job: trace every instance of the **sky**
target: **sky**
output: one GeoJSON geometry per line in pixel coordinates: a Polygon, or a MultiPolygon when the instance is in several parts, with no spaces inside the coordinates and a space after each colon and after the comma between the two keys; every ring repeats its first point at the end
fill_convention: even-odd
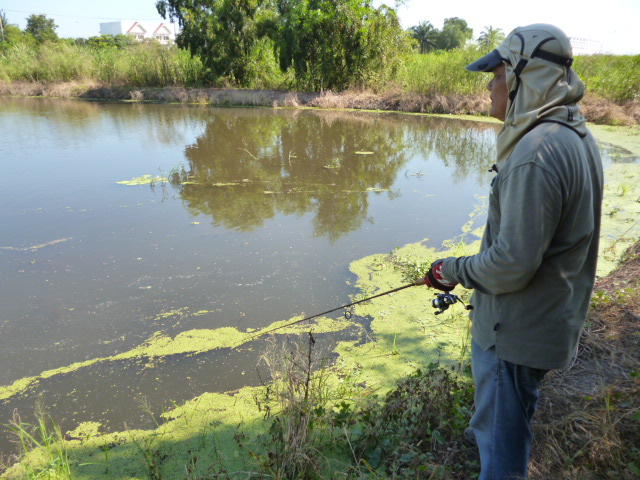
{"type": "MultiPolygon", "coordinates": [[[[472,29],[476,39],[487,26],[502,29],[505,34],[518,26],[534,23],[552,23],[561,28],[568,36],[581,38],[595,42],[600,46],[602,53],[625,54],[640,54],[640,36],[637,32],[640,15],[640,0],[588,0],[580,2],[560,0],[535,0],[528,4],[511,0],[495,0],[488,2],[476,0],[406,0],[397,10],[404,29],[428,20],[438,29],[442,28],[444,19],[454,17],[463,18],[472,29]]],[[[88,37],[99,35],[99,23],[124,20],[168,22],[157,13],[154,0],[0,0],[0,10],[4,12],[10,22],[24,29],[27,17],[32,13],[43,14],[56,21],[58,37],[88,37]]],[[[374,0],[376,6],[384,0],[374,0]]],[[[394,5],[394,0],[388,0],[387,4],[394,5]]]]}

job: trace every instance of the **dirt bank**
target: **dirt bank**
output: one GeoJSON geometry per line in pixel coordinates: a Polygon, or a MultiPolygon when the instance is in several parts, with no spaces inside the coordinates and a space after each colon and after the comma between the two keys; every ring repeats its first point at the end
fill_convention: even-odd
{"type": "MultiPolygon", "coordinates": [[[[49,84],[30,82],[0,83],[0,95],[11,96],[37,96],[92,99],[97,100],[117,100],[238,106],[299,107],[306,107],[336,109],[358,109],[424,113],[464,115],[487,115],[490,103],[488,93],[479,96],[449,95],[422,95],[393,90],[377,93],[366,91],[350,91],[339,93],[326,92],[318,93],[266,90],[216,89],[198,88],[190,89],[177,87],[163,88],[128,87],[129,86],[110,87],[89,83],[83,84],[75,82],[71,83],[49,84]]],[[[583,111],[588,121],[608,125],[640,125],[640,102],[631,102],[620,105],[587,95],[581,103],[583,111]]]]}

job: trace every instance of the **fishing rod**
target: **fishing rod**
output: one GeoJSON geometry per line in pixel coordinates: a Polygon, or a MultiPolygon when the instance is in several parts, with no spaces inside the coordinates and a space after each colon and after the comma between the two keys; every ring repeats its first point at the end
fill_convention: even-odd
{"type": "Polygon", "coordinates": [[[339,310],[348,308],[354,305],[358,304],[386,295],[408,288],[413,286],[420,285],[419,281],[402,286],[376,295],[360,300],[334,308],[324,312],[320,313],[273,328],[256,334],[248,338],[246,341],[248,341],[268,333],[271,333],[278,330],[295,325],[299,323],[313,319],[317,317],[331,313],[339,310]]]}
{"type": "MultiPolygon", "coordinates": [[[[249,337],[241,343],[252,340],[262,335],[295,325],[302,322],[343,309],[383,296],[391,294],[413,286],[425,285],[425,279],[420,279],[412,283],[401,286],[385,292],[350,303],[301,319],[258,333],[249,337]]],[[[448,309],[450,305],[459,302],[464,304],[458,296],[449,292],[436,294],[437,298],[432,301],[432,306],[438,310],[437,315],[448,309]]],[[[470,310],[470,305],[465,307],[470,310]]]]}

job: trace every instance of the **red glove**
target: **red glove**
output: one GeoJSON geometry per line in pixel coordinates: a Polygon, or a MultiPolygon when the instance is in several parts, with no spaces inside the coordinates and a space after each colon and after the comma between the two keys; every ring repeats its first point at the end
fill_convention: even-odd
{"type": "Polygon", "coordinates": [[[449,281],[443,276],[442,272],[443,264],[443,260],[437,260],[432,264],[428,273],[424,280],[425,284],[429,287],[448,292],[454,289],[457,283],[449,281]]]}

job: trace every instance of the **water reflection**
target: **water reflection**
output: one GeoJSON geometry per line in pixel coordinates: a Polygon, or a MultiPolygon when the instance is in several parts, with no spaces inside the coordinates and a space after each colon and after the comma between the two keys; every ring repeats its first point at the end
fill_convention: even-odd
{"type": "Polygon", "coordinates": [[[412,145],[426,156],[439,159],[447,168],[453,170],[452,178],[456,181],[465,181],[472,178],[479,182],[486,180],[486,169],[493,164],[495,156],[495,139],[500,127],[496,124],[440,118],[421,117],[418,122],[411,122],[408,127],[412,145]]]}
{"type": "Polygon", "coordinates": [[[370,192],[384,193],[391,199],[398,195],[392,188],[400,170],[416,155],[426,158],[435,155],[462,180],[474,171],[481,177],[492,156],[496,127],[473,122],[463,124],[440,119],[421,118],[416,121],[400,122],[395,115],[377,115],[330,112],[290,112],[267,116],[257,109],[238,114],[220,113],[206,123],[205,133],[184,151],[187,163],[171,172],[171,182],[193,214],[204,214],[212,217],[214,225],[238,231],[251,231],[279,213],[300,215],[313,212],[313,234],[334,240],[361,227],[368,217],[370,192]]]}
{"type": "Polygon", "coordinates": [[[71,99],[7,98],[0,97],[0,109],[4,122],[20,121],[20,129],[10,129],[13,137],[7,146],[12,145],[19,141],[27,145],[38,144],[55,136],[58,148],[81,147],[88,142],[99,140],[106,135],[111,136],[128,137],[135,136],[146,145],[183,145],[192,139],[192,132],[200,132],[202,124],[209,116],[209,110],[180,105],[163,105],[160,109],[149,105],[132,103],[128,104],[118,103],[79,101],[71,99]]]}

